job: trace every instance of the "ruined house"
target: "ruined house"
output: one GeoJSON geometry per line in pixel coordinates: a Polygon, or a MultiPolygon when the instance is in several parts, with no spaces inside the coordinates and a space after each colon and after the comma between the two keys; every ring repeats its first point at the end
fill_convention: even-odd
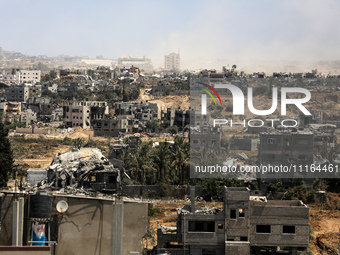
{"type": "MultiPolygon", "coordinates": [[[[258,165],[273,166],[283,166],[298,165],[309,166],[313,164],[313,159],[314,155],[313,151],[314,143],[314,136],[312,132],[300,131],[302,132],[284,132],[262,133],[260,135],[260,140],[258,158],[258,165]]],[[[265,177],[267,178],[290,178],[293,176],[288,173],[268,173],[265,177]]],[[[260,177],[264,177],[263,175],[260,177]]]]}
{"type": "Polygon", "coordinates": [[[100,119],[96,119],[92,121],[92,124],[95,136],[104,136],[117,137],[121,135],[126,135],[128,132],[128,119],[122,118],[114,118],[110,117],[108,118],[100,119]]]}
{"type": "Polygon", "coordinates": [[[167,122],[169,126],[177,126],[179,130],[181,132],[186,125],[190,125],[193,127],[209,126],[209,115],[205,115],[201,114],[201,111],[196,111],[193,109],[186,110],[169,108],[164,113],[162,110],[162,120],[163,122],[167,122]]]}
{"type": "Polygon", "coordinates": [[[28,187],[32,189],[45,190],[56,190],[71,193],[80,193],[89,194],[98,192],[111,194],[120,192],[121,186],[121,177],[120,170],[114,167],[102,154],[98,148],[81,148],[80,150],[76,149],[59,154],[55,156],[53,161],[50,166],[43,170],[47,172],[47,177],[33,186],[28,187]]]}
{"type": "Polygon", "coordinates": [[[204,126],[199,129],[191,128],[190,131],[190,144],[192,148],[198,148],[206,146],[210,148],[213,148],[219,150],[221,147],[221,127],[216,127],[204,126]]]}
{"type": "Polygon", "coordinates": [[[90,129],[92,126],[92,120],[98,120],[102,119],[109,114],[109,107],[107,102],[101,101],[83,101],[79,102],[75,102],[71,105],[63,105],[63,121],[66,127],[71,127],[80,126],[84,129],[90,129]]]}
{"type": "MultiPolygon", "coordinates": [[[[209,209],[196,208],[194,199],[191,199],[191,206],[187,205],[183,208],[178,210],[177,227],[168,228],[168,227],[159,226],[157,232],[158,240],[155,248],[156,254],[167,253],[176,254],[205,255],[240,254],[244,255],[277,254],[297,254],[298,251],[305,251],[309,243],[309,208],[300,201],[289,201],[275,200],[267,201],[264,197],[251,196],[249,188],[225,188],[224,195],[224,204],[223,208],[207,208],[209,209]]],[[[191,193],[191,198],[196,197],[191,193]]]]}

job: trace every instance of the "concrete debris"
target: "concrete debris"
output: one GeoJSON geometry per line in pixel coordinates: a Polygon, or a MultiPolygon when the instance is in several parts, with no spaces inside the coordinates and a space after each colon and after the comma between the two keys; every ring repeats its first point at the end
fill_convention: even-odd
{"type": "Polygon", "coordinates": [[[244,153],[239,153],[241,154],[237,154],[244,160],[248,160],[249,159],[247,155],[244,153]]]}
{"type": "Polygon", "coordinates": [[[114,167],[102,154],[98,148],[83,148],[79,150],[75,149],[61,154],[56,155],[51,165],[46,169],[47,177],[32,187],[41,190],[51,190],[69,193],[82,193],[89,194],[92,192],[99,192],[112,194],[120,191],[121,185],[121,177],[120,170],[114,167]]]}
{"type": "MultiPolygon", "coordinates": [[[[197,208],[194,213],[197,214],[204,214],[202,215],[214,214],[219,213],[217,212],[222,211],[218,208],[197,208]]],[[[178,208],[177,210],[177,214],[184,214],[184,215],[188,214],[192,214],[191,210],[190,212],[190,207],[191,206],[187,205],[182,208],[178,208]]]]}

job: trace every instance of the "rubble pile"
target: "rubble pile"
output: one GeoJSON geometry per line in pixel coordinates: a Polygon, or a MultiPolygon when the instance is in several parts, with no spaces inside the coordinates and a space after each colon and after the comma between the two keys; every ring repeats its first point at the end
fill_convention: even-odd
{"type": "Polygon", "coordinates": [[[55,190],[68,193],[82,193],[89,194],[90,192],[115,193],[120,189],[121,185],[120,170],[114,167],[101,153],[99,149],[93,148],[83,148],[79,150],[75,149],[55,156],[55,157],[51,165],[46,169],[47,173],[47,177],[32,187],[41,190],[55,190]]]}

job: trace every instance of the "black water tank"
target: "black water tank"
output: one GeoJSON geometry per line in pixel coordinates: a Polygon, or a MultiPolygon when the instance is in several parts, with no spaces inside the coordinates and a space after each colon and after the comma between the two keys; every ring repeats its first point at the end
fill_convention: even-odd
{"type": "Polygon", "coordinates": [[[32,218],[51,218],[52,214],[52,212],[53,196],[50,194],[42,192],[37,192],[37,193],[30,195],[30,210],[29,217],[32,218]]]}

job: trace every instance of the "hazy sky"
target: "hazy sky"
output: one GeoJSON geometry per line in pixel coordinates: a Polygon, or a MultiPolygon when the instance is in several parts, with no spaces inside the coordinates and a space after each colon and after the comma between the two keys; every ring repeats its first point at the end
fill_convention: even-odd
{"type": "Polygon", "coordinates": [[[239,1],[189,0],[185,1],[167,0],[134,0],[126,1],[104,0],[61,0],[57,1],[39,0],[0,0],[0,20],[1,28],[0,45],[3,49],[17,51],[30,55],[40,55],[57,56],[61,54],[94,57],[101,55],[107,58],[116,59],[122,55],[145,55],[151,58],[155,67],[163,67],[164,55],[180,50],[183,68],[194,68],[236,64],[240,66],[255,62],[262,63],[298,60],[304,62],[319,60],[340,60],[340,0],[302,0],[243,0],[239,1]]]}

